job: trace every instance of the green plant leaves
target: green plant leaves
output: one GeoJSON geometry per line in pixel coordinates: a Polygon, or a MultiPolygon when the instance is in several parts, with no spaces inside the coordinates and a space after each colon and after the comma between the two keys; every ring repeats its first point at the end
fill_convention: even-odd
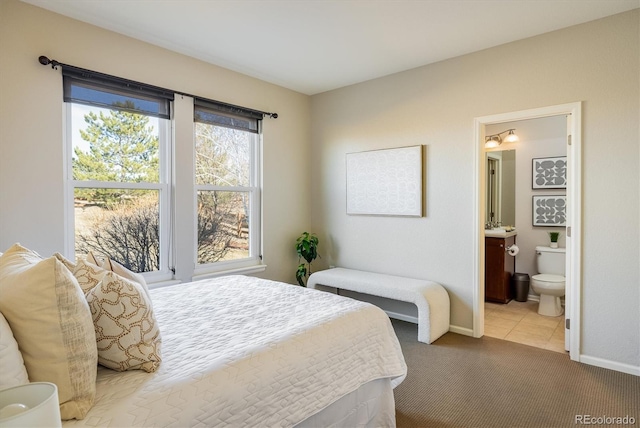
{"type": "Polygon", "coordinates": [[[550,241],[553,242],[557,242],[560,235],[560,232],[547,232],[549,233],[550,241]]]}
{"type": "Polygon", "coordinates": [[[304,263],[299,265],[296,274],[296,279],[301,286],[305,286],[305,280],[311,273],[311,262],[318,257],[317,246],[318,248],[319,240],[315,234],[304,232],[296,239],[296,250],[299,260],[303,259],[308,263],[308,270],[304,263]]]}
{"type": "Polygon", "coordinates": [[[304,263],[303,263],[298,266],[298,268],[296,274],[296,279],[299,285],[303,287],[305,287],[305,278],[307,275],[307,271],[306,267],[304,263]]]}

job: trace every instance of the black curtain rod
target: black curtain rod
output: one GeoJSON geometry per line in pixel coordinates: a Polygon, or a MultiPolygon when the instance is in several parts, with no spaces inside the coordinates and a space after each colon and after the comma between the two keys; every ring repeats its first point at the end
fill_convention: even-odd
{"type": "MultiPolygon", "coordinates": [[[[275,119],[279,117],[277,113],[266,112],[252,109],[223,102],[204,98],[183,92],[160,87],[154,87],[151,85],[144,84],[133,81],[129,81],[142,86],[152,87],[163,91],[172,92],[178,95],[188,96],[195,99],[201,99],[225,106],[230,108],[248,111],[275,119]]],[[[51,60],[45,56],[40,56],[38,59],[42,65],[51,65],[51,68],[57,70],[58,66],[71,68],[93,74],[103,74],[101,73],[77,67],[62,63],[55,60],[51,60]]],[[[117,78],[123,80],[127,80],[129,79],[117,78]]]]}

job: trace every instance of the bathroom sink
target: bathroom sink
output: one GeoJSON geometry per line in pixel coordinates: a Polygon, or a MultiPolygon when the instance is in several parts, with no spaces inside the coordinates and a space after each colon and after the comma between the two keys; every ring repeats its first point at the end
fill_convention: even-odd
{"type": "Polygon", "coordinates": [[[496,237],[505,238],[515,236],[517,235],[517,231],[514,229],[508,231],[503,227],[499,228],[487,229],[485,229],[485,236],[488,237],[496,237]]]}

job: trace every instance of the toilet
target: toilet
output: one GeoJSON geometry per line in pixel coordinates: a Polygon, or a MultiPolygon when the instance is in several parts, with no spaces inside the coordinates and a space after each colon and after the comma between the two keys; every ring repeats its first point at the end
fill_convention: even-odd
{"type": "Polygon", "coordinates": [[[565,248],[554,248],[542,246],[536,246],[537,262],[537,269],[539,273],[531,278],[531,287],[540,297],[538,313],[545,316],[558,316],[562,315],[564,311],[562,307],[560,298],[565,295],[565,248]]]}

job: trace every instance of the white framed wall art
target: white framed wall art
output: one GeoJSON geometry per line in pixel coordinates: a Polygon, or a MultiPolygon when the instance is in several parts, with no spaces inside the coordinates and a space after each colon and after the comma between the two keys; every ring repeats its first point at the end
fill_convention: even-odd
{"type": "Polygon", "coordinates": [[[423,214],[423,157],[424,149],[422,145],[394,148],[351,153],[346,154],[346,179],[347,183],[346,200],[346,208],[347,214],[358,215],[415,216],[420,218],[423,214]]]}

